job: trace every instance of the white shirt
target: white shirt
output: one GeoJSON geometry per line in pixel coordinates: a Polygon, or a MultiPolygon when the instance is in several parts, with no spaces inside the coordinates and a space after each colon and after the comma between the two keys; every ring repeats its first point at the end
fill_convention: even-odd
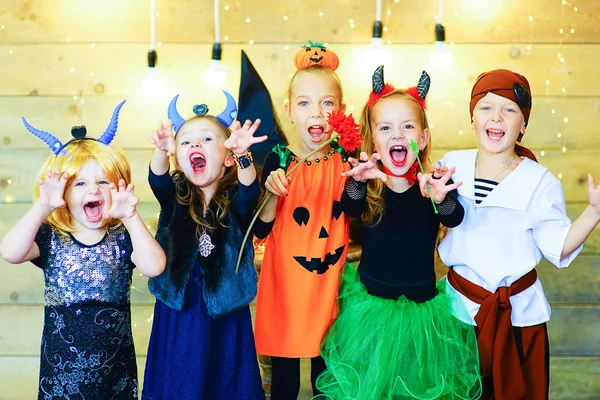
{"type": "MultiPolygon", "coordinates": [[[[448,152],[441,162],[444,167],[455,167],[456,171],[452,178],[455,182],[462,181],[462,186],[458,188],[459,199],[465,210],[464,220],[458,227],[451,229],[438,248],[441,259],[445,265],[450,266],[461,276],[491,292],[495,292],[499,286],[508,286],[532,270],[544,257],[559,268],[567,267],[581,250],[582,245],[561,262],[560,257],[571,223],[566,214],[566,207],[562,185],[546,168],[531,160],[526,158],[502,181],[489,194],[479,205],[475,204],[474,185],[476,150],[448,152]]],[[[536,280],[533,286],[511,297],[512,313],[511,318],[513,326],[530,326],[546,322],[550,319],[551,311],[540,281],[536,280]]],[[[447,287],[451,296],[462,301],[469,315],[457,315],[463,322],[475,325],[474,318],[480,306],[459,293],[447,282],[447,287]]]]}

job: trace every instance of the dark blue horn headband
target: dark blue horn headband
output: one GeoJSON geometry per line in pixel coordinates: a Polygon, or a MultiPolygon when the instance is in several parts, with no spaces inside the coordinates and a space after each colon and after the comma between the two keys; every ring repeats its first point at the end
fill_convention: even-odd
{"type": "Polygon", "coordinates": [[[29,131],[48,145],[52,152],[56,155],[60,155],[66,146],[72,142],[78,140],[96,140],[106,145],[110,145],[116,134],[118,126],[118,117],[125,100],[124,100],[118,104],[113,113],[109,125],[101,136],[97,139],[86,137],[87,131],[86,127],[82,125],[73,127],[71,131],[73,138],[64,144],[52,134],[38,129],[31,126],[23,116],[22,118],[23,122],[28,131],[29,131]]]}
{"type": "MultiPolygon", "coordinates": [[[[224,110],[218,115],[216,117],[221,123],[227,127],[230,127],[234,121],[237,115],[237,106],[234,98],[227,92],[223,90],[227,100],[227,104],[224,110]]],[[[177,132],[186,121],[177,111],[177,102],[179,95],[176,95],[170,102],[168,110],[168,116],[173,124],[173,128],[177,134],[177,132]]],[[[193,107],[194,114],[201,116],[208,115],[208,106],[205,104],[200,104],[193,107]]]]}

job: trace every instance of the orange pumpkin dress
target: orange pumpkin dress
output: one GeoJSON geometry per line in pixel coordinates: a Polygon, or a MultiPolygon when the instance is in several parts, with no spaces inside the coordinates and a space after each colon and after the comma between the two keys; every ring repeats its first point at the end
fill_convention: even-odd
{"type": "MultiPolygon", "coordinates": [[[[325,334],[337,316],[337,300],[340,277],[347,253],[349,234],[349,218],[342,212],[340,200],[347,180],[341,174],[350,168],[343,160],[338,152],[317,162],[302,165],[292,172],[288,196],[280,198],[277,205],[275,221],[266,242],[259,283],[255,323],[255,335],[257,354],[290,358],[310,358],[318,356],[321,342],[325,334]]],[[[297,164],[293,157],[288,170],[297,164]]]]}

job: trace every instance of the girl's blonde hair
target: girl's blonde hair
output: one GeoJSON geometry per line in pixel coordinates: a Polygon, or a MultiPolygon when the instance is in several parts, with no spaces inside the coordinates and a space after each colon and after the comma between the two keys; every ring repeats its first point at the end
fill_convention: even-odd
{"type": "Polygon", "coordinates": [[[337,87],[339,92],[339,105],[343,104],[343,93],[341,81],[339,77],[336,72],[328,68],[318,64],[316,64],[303,69],[297,70],[293,75],[290,81],[286,94],[286,99],[289,104],[291,104],[291,100],[292,90],[293,84],[297,76],[304,73],[321,73],[326,75],[330,77],[333,81],[337,87]]]}
{"type": "MultiPolygon", "coordinates": [[[[131,181],[131,168],[124,152],[118,147],[101,143],[96,140],[86,139],[73,141],[64,148],[66,155],[50,155],[38,173],[38,179],[44,180],[47,171],[58,169],[63,173],[68,173],[69,177],[65,187],[65,191],[77,177],[78,171],[90,160],[96,160],[110,181],[117,184],[120,179],[124,180],[127,186],[131,181]]],[[[76,231],[72,218],[71,211],[67,207],[55,209],[45,221],[62,233],[71,233],[76,231]]],[[[104,222],[102,226],[108,229],[112,229],[120,226],[121,221],[117,219],[111,219],[104,222]]],[[[34,189],[34,200],[39,199],[39,186],[36,182],[34,189]]]]}
{"type": "MultiPolygon", "coordinates": [[[[368,181],[367,188],[367,206],[365,211],[361,216],[361,220],[366,224],[370,224],[377,225],[381,220],[382,214],[385,206],[382,194],[385,185],[380,179],[373,179],[368,181]]],[[[371,123],[372,109],[376,103],[371,108],[366,104],[363,108],[360,120],[360,135],[364,139],[360,149],[370,155],[375,153],[373,133],[371,129],[371,123]]],[[[405,99],[413,102],[417,107],[421,124],[421,130],[429,129],[427,118],[425,111],[419,104],[415,98],[402,89],[396,89],[380,97],[379,101],[385,98],[396,98],[405,99]]],[[[425,170],[431,169],[431,163],[429,159],[431,148],[431,135],[429,135],[428,142],[424,148],[419,151],[419,157],[425,170]]],[[[378,162],[378,168],[382,170],[381,162],[378,162]]]]}
{"type": "MultiPolygon", "coordinates": [[[[208,218],[204,218],[204,212],[211,213],[212,212],[205,200],[202,190],[187,178],[180,168],[179,164],[175,158],[176,164],[176,170],[171,175],[175,182],[178,183],[176,197],[178,203],[188,207],[190,216],[197,225],[197,235],[200,236],[202,228],[212,231],[219,225],[225,227],[224,219],[232,199],[230,195],[232,186],[237,184],[237,170],[235,166],[226,167],[225,173],[218,183],[216,191],[211,200],[216,207],[216,213],[208,218]],[[213,225],[206,221],[214,221],[213,225]]],[[[230,129],[224,126],[216,117],[209,115],[195,116],[187,120],[184,125],[192,121],[206,119],[213,123],[219,130],[225,140],[231,135],[230,129]]]]}

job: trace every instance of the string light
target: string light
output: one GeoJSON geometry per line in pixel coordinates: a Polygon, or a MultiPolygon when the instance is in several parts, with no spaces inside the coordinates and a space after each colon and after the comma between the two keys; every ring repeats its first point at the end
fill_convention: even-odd
{"type": "Polygon", "coordinates": [[[542,150],[540,153],[540,154],[542,157],[545,156],[545,151],[542,150]]]}

